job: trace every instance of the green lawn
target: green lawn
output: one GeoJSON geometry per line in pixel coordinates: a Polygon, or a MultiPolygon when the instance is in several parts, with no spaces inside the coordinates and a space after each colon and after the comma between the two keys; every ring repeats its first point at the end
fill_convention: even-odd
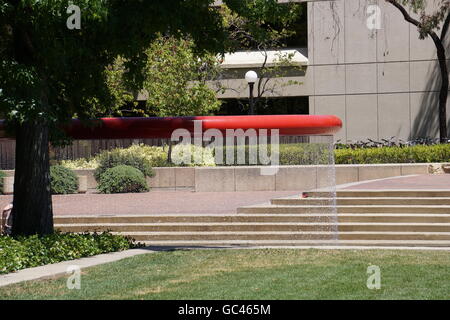
{"type": "Polygon", "coordinates": [[[0,288],[0,299],[450,299],[450,253],[443,251],[345,250],[299,250],[267,249],[265,250],[203,250],[160,252],[143,255],[83,270],[80,290],[69,290],[66,286],[67,277],[56,279],[29,282],[0,288]],[[369,290],[366,285],[368,276],[366,268],[371,265],[378,265],[381,270],[381,290],[369,290]]]}

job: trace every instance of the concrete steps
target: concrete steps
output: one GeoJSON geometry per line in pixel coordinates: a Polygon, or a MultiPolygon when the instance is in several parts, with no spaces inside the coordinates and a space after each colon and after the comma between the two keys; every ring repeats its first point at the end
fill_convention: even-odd
{"type": "Polygon", "coordinates": [[[377,231],[385,232],[389,231],[404,232],[445,232],[450,231],[450,223],[340,223],[337,225],[334,223],[227,223],[169,223],[147,224],[136,223],[134,224],[78,224],[56,225],[57,228],[62,231],[81,232],[87,231],[92,232],[106,229],[115,232],[216,232],[287,232],[332,231],[347,232],[352,231],[356,232],[377,231]]]}
{"type": "Polygon", "coordinates": [[[377,190],[365,189],[360,189],[356,190],[338,190],[334,193],[335,192],[321,191],[316,191],[306,192],[310,198],[323,198],[332,197],[336,196],[337,198],[356,197],[411,197],[450,197],[450,189],[446,190],[441,190],[439,189],[435,190],[431,189],[423,190],[417,190],[411,189],[407,190],[389,189],[377,190]]]}
{"type": "Polygon", "coordinates": [[[341,205],[331,206],[309,205],[272,205],[257,205],[238,208],[238,213],[243,213],[250,214],[254,213],[258,214],[267,213],[287,213],[291,214],[314,213],[319,213],[330,214],[334,212],[338,213],[421,213],[426,214],[430,213],[439,214],[450,214],[450,206],[422,205],[341,205]]]}
{"type": "Polygon", "coordinates": [[[61,231],[88,232],[109,230],[115,233],[127,235],[139,241],[156,246],[192,247],[265,246],[286,246],[307,247],[326,246],[350,248],[355,247],[371,248],[378,247],[427,248],[450,248],[450,190],[346,190],[336,192],[337,198],[333,198],[329,192],[308,192],[306,199],[299,196],[273,199],[269,203],[239,208],[235,214],[173,214],[138,216],[55,216],[55,227],[61,231]]]}
{"type": "Polygon", "coordinates": [[[450,214],[427,214],[389,213],[372,214],[366,213],[345,213],[337,215],[313,214],[248,214],[208,215],[204,214],[198,215],[175,215],[177,214],[158,216],[82,216],[74,217],[68,216],[64,217],[58,216],[54,218],[55,226],[82,225],[90,225],[103,226],[120,224],[164,224],[173,223],[177,224],[184,223],[281,223],[319,223],[336,222],[336,218],[339,223],[363,223],[367,222],[380,223],[450,223],[450,214]]]}
{"type": "Polygon", "coordinates": [[[371,197],[349,197],[333,199],[335,198],[296,198],[288,197],[286,198],[271,199],[271,204],[276,205],[309,205],[307,206],[316,205],[321,205],[325,206],[334,204],[339,205],[410,205],[417,205],[421,206],[426,205],[443,205],[450,206],[450,197],[377,197],[379,198],[371,197]]]}

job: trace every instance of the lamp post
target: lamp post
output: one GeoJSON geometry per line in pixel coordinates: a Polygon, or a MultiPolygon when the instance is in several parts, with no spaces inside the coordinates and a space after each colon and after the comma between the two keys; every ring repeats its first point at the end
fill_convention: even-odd
{"type": "Polygon", "coordinates": [[[254,115],[255,114],[254,105],[254,100],[253,93],[254,85],[258,78],[258,76],[256,72],[254,71],[248,71],[245,75],[245,79],[247,82],[249,86],[249,98],[250,108],[249,113],[250,115],[254,115]]]}

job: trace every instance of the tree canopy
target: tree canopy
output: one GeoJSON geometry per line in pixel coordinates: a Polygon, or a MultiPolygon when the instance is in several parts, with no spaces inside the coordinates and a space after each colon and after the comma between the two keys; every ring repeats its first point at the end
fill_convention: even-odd
{"type": "MultiPolygon", "coordinates": [[[[153,1],[131,0],[72,0],[71,5],[79,7],[80,28],[68,28],[68,21],[74,13],[70,12],[68,0],[0,0],[0,114],[4,114],[10,129],[14,131],[16,139],[16,162],[13,211],[13,235],[46,234],[53,232],[52,206],[50,187],[48,145],[51,140],[57,140],[58,127],[73,117],[90,118],[108,113],[108,103],[112,98],[107,86],[105,67],[112,64],[119,55],[125,59],[127,85],[140,90],[144,81],[143,72],[146,62],[145,50],[158,33],[169,33],[176,38],[187,33],[196,44],[195,50],[199,52],[208,51],[223,52],[227,33],[218,10],[211,6],[214,0],[175,0],[153,1]]],[[[236,10],[251,1],[227,1],[236,10]]]]}
{"type": "Polygon", "coordinates": [[[114,0],[87,0],[73,1],[81,10],[81,29],[69,29],[66,24],[68,18],[67,9],[68,5],[67,1],[46,0],[39,1],[27,0],[1,0],[0,5],[0,89],[0,108],[6,116],[7,120],[16,122],[41,121],[56,124],[76,116],[82,118],[92,117],[104,114],[111,97],[107,89],[104,70],[105,66],[112,64],[115,58],[120,55],[126,59],[127,76],[128,84],[137,87],[141,87],[143,80],[142,70],[146,63],[144,51],[157,34],[170,31],[171,35],[189,34],[196,43],[196,51],[208,50],[221,51],[225,34],[220,16],[216,9],[210,7],[212,0],[174,0],[160,1],[114,0]]]}

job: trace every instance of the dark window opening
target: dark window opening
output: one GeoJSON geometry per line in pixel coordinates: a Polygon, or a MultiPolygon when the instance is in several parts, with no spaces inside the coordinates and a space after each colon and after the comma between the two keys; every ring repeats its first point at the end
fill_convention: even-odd
{"type": "MultiPolygon", "coordinates": [[[[309,114],[309,99],[306,95],[301,97],[290,97],[268,98],[263,98],[255,101],[256,110],[256,114],[261,115],[291,114],[309,114]]],[[[222,105],[219,111],[214,114],[218,115],[247,115],[249,108],[249,99],[222,99],[222,105]]]]}

